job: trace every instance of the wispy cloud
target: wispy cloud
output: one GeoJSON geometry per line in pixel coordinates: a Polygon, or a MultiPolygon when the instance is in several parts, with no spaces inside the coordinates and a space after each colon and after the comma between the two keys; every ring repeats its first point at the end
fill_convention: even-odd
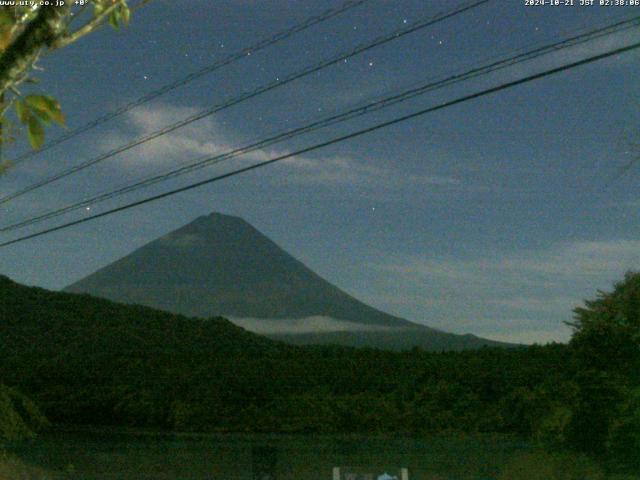
{"type": "Polygon", "coordinates": [[[496,339],[526,341],[566,340],[571,332],[563,323],[572,319],[572,310],[586,298],[591,298],[598,289],[607,289],[628,270],[640,268],[640,241],[625,239],[617,240],[559,242],[545,249],[518,251],[470,259],[450,258],[446,259],[417,256],[396,257],[376,265],[376,269],[389,277],[388,281],[400,285],[405,294],[404,300],[398,303],[412,306],[412,311],[422,311],[423,321],[435,327],[464,332],[469,331],[496,339]]]}
{"type": "MultiPolygon", "coordinates": [[[[515,66],[500,70],[490,76],[488,82],[493,83],[497,81],[503,82],[512,80],[560,66],[631,44],[640,40],[640,36],[637,32],[637,27],[614,34],[604,36],[597,39],[560,50],[554,51],[532,60],[520,63],[515,66]]],[[[637,52],[630,52],[617,57],[616,65],[628,65],[637,62],[637,52]]],[[[598,63],[598,69],[611,63],[598,63]]]]}
{"type": "Polygon", "coordinates": [[[474,260],[452,260],[413,258],[388,264],[382,267],[394,271],[428,277],[436,276],[453,280],[482,283],[489,273],[499,273],[503,275],[516,275],[528,285],[537,284],[551,287],[568,278],[591,278],[611,275],[640,264],[640,240],[625,240],[605,241],[576,241],[559,243],[547,249],[541,250],[530,250],[474,260]]]}
{"type": "MultiPolygon", "coordinates": [[[[154,139],[135,148],[126,154],[119,157],[121,165],[132,167],[140,165],[166,165],[206,155],[213,155],[221,153],[229,149],[230,145],[223,141],[220,128],[210,116],[199,121],[154,139]]],[[[128,112],[125,121],[127,128],[127,136],[120,132],[113,132],[103,139],[101,147],[105,150],[119,146],[127,142],[132,138],[144,137],[180,120],[190,117],[198,112],[196,108],[172,106],[164,104],[159,106],[138,108],[128,112]]]]}
{"type": "MultiPolygon", "coordinates": [[[[394,169],[374,164],[364,159],[357,159],[347,156],[296,156],[282,161],[281,167],[286,168],[278,181],[286,183],[324,185],[346,185],[395,188],[429,186],[456,186],[461,184],[460,180],[451,176],[420,174],[407,174],[394,169]]],[[[125,168],[147,168],[151,165],[164,168],[172,164],[187,163],[195,159],[209,155],[214,156],[237,148],[244,143],[231,140],[232,135],[222,129],[210,117],[153,140],[138,147],[120,161],[120,165],[125,168]]],[[[137,137],[147,135],[177,120],[193,115],[197,109],[163,105],[150,108],[136,109],[129,113],[127,120],[129,131],[137,137]]],[[[235,167],[271,159],[289,152],[279,148],[268,150],[257,150],[232,160],[228,165],[235,167]]],[[[107,137],[103,143],[105,149],[112,148],[126,141],[121,133],[113,133],[107,137]]]]}
{"type": "Polygon", "coordinates": [[[297,319],[272,319],[241,317],[228,317],[235,324],[253,332],[264,334],[298,334],[342,332],[381,331],[389,331],[395,328],[376,325],[367,325],[346,321],[324,316],[313,316],[297,319]]]}
{"type": "Polygon", "coordinates": [[[308,183],[319,184],[323,183],[359,185],[364,186],[384,186],[392,188],[408,186],[423,186],[432,185],[449,186],[460,185],[461,181],[455,177],[432,175],[400,174],[395,170],[360,161],[347,157],[335,157],[315,158],[295,157],[285,162],[292,170],[287,176],[288,180],[300,183],[308,183]]]}

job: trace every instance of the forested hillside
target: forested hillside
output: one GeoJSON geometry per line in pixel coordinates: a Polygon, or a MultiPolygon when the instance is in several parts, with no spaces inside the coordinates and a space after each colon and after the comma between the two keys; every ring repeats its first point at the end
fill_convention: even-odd
{"type": "Polygon", "coordinates": [[[565,398],[562,379],[569,375],[567,349],[563,346],[511,350],[493,349],[464,353],[428,353],[418,349],[402,353],[340,347],[296,347],[274,342],[243,330],[223,319],[193,319],[138,306],[122,305],[85,295],[59,293],[21,286],[4,277],[0,289],[3,328],[0,332],[1,374],[6,381],[32,396],[54,422],[155,426],[175,429],[294,431],[432,431],[441,429],[528,432],[537,416],[504,410],[520,395],[524,401],[544,384],[553,391],[553,398],[565,398]]]}

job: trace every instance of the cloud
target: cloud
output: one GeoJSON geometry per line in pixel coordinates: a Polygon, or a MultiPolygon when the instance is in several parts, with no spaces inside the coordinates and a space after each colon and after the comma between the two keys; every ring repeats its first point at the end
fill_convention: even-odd
{"type": "Polygon", "coordinates": [[[569,278],[589,278],[609,276],[639,264],[640,260],[640,240],[612,240],[610,241],[578,241],[558,243],[547,249],[541,250],[530,250],[473,260],[452,260],[413,258],[395,263],[386,264],[383,268],[393,271],[428,277],[434,276],[445,277],[452,280],[476,283],[482,283],[488,274],[497,273],[521,278],[525,284],[553,286],[569,278]]]}
{"type": "MultiPolygon", "coordinates": [[[[279,183],[311,185],[350,185],[364,187],[385,187],[389,188],[435,186],[449,187],[461,185],[461,181],[454,177],[438,175],[406,174],[398,170],[374,164],[369,159],[357,159],[346,156],[325,156],[311,157],[302,155],[289,158],[280,162],[285,171],[272,176],[262,176],[261,181],[267,180],[279,183]]],[[[185,164],[207,156],[215,156],[242,146],[244,142],[233,141],[210,117],[201,120],[144,144],[123,156],[119,164],[129,169],[136,168],[146,170],[149,166],[166,167],[172,165],[185,164]]],[[[127,120],[129,135],[134,134],[135,138],[148,135],[178,120],[193,116],[198,109],[161,105],[136,109],[128,113],[127,120]]],[[[275,158],[290,153],[284,149],[255,150],[224,164],[228,170],[275,158]]],[[[110,149],[127,141],[121,133],[111,133],[103,143],[103,148],[110,149]]]]}
{"type": "Polygon", "coordinates": [[[388,277],[388,281],[404,292],[404,307],[423,314],[423,321],[434,327],[462,332],[468,331],[495,339],[536,342],[568,340],[571,331],[563,322],[572,320],[572,310],[587,298],[592,298],[598,289],[608,290],[616,280],[621,279],[625,271],[640,268],[640,241],[627,239],[559,242],[543,249],[535,249],[489,255],[479,258],[432,258],[421,256],[396,257],[375,266],[379,273],[388,277]]]}
{"type": "MultiPolygon", "coordinates": [[[[490,76],[489,82],[493,83],[497,81],[504,82],[520,78],[560,66],[578,61],[583,59],[637,42],[640,38],[635,28],[597,38],[591,41],[551,52],[540,57],[498,71],[490,76]]],[[[629,52],[616,57],[616,65],[631,65],[637,63],[637,52],[629,52]]],[[[610,64],[600,62],[595,64],[601,68],[610,64]]]]}
{"type": "Polygon", "coordinates": [[[357,331],[381,331],[396,330],[391,327],[369,325],[365,325],[324,316],[312,316],[298,319],[275,319],[253,318],[228,317],[233,323],[255,333],[266,334],[300,334],[357,331]]]}
{"type": "MultiPolygon", "coordinates": [[[[211,117],[208,117],[147,142],[120,156],[120,164],[125,166],[171,164],[190,160],[207,155],[214,155],[227,151],[231,146],[221,140],[222,135],[219,128],[211,117]]],[[[131,110],[126,117],[127,132],[126,136],[120,132],[113,132],[103,140],[102,145],[104,150],[115,148],[128,142],[133,138],[138,138],[147,136],[178,121],[191,117],[197,113],[199,109],[187,107],[181,107],[164,104],[156,107],[143,107],[131,110]]]]}
{"type": "Polygon", "coordinates": [[[510,298],[491,299],[487,302],[499,308],[503,308],[514,311],[555,315],[558,311],[562,311],[567,305],[574,305],[578,303],[578,299],[574,297],[565,295],[566,296],[551,296],[544,298],[538,298],[531,296],[517,296],[510,298]]]}
{"type": "Polygon", "coordinates": [[[461,184],[460,180],[454,177],[433,175],[404,174],[394,169],[387,168],[346,157],[328,157],[315,159],[302,157],[295,157],[285,162],[289,169],[287,176],[287,181],[299,183],[314,184],[342,184],[394,188],[414,186],[426,186],[430,185],[443,186],[456,186],[461,184]]]}

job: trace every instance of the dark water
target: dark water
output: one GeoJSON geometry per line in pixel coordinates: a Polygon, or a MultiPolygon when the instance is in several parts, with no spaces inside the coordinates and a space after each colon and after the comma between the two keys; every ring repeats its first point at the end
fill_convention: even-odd
{"type": "Polygon", "coordinates": [[[375,480],[384,472],[400,477],[400,467],[408,467],[410,479],[438,480],[453,479],[494,479],[509,457],[528,447],[522,442],[502,437],[438,437],[427,439],[416,439],[392,437],[334,436],[230,435],[197,435],[93,431],[51,434],[15,447],[12,451],[28,466],[36,467],[40,473],[31,477],[70,480],[161,480],[165,479],[204,480],[331,480],[333,467],[342,467],[342,480],[375,480]],[[351,477],[345,474],[350,472],[359,474],[351,477]]]}

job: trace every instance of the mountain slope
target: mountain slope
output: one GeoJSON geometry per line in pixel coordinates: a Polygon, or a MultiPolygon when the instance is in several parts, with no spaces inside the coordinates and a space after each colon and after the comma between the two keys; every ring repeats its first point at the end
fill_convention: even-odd
{"type": "Polygon", "coordinates": [[[302,318],[315,315],[325,315],[334,318],[368,324],[400,326],[409,326],[410,322],[383,313],[362,303],[325,281],[240,218],[217,214],[206,217],[200,217],[191,223],[148,244],[108,266],[66,288],[70,292],[84,292],[128,303],[138,303],[191,316],[206,317],[219,314],[241,317],[272,318],[302,318]]]}
{"type": "MultiPolygon", "coordinates": [[[[120,302],[144,305],[189,316],[206,317],[223,315],[256,332],[270,334],[259,321],[255,330],[242,321],[246,319],[276,319],[281,325],[291,323],[291,331],[271,334],[287,339],[296,332],[294,326],[302,319],[324,317],[332,327],[312,319],[310,335],[295,336],[295,344],[307,338],[315,343],[332,343],[337,336],[322,333],[367,330],[365,345],[396,349],[420,346],[431,349],[451,349],[470,348],[497,343],[470,336],[463,337],[438,331],[377,310],[359,301],[320,277],[242,219],[235,217],[215,213],[199,218],[185,226],[151,242],[128,255],[66,288],[68,292],[87,293],[120,302]],[[399,330],[390,344],[389,329],[399,330]]],[[[354,335],[342,335],[339,343],[350,345],[363,343],[349,341],[354,335]]]]}

